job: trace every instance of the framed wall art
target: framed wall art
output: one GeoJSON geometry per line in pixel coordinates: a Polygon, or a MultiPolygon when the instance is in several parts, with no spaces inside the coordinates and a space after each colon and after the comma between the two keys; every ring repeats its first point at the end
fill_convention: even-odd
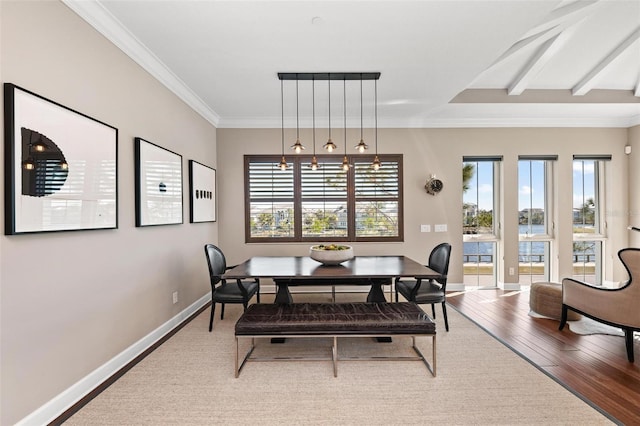
{"type": "Polygon", "coordinates": [[[182,156],[145,140],[141,138],[135,138],[135,184],[136,206],[136,227],[159,225],[179,224],[183,223],[182,167],[182,156]]]}
{"type": "Polygon", "coordinates": [[[189,160],[189,175],[190,197],[190,223],[205,222],[216,222],[216,170],[193,160],[189,160]]]}
{"type": "Polygon", "coordinates": [[[118,227],[117,180],[117,153],[118,129],[10,83],[4,83],[5,140],[5,235],[59,231],[107,229],[114,229],[118,227]]]}

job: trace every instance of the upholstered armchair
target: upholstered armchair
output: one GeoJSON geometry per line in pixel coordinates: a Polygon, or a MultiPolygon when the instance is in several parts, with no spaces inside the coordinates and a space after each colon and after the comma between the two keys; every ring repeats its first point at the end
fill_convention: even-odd
{"type": "Polygon", "coordinates": [[[634,362],[634,342],[633,337],[634,331],[640,331],[640,248],[626,248],[618,251],[618,256],[627,270],[630,277],[629,281],[622,286],[616,289],[595,287],[569,278],[562,279],[562,313],[560,325],[560,330],[564,329],[567,319],[567,311],[571,310],[603,323],[620,328],[624,331],[627,355],[629,362],[634,362]]]}

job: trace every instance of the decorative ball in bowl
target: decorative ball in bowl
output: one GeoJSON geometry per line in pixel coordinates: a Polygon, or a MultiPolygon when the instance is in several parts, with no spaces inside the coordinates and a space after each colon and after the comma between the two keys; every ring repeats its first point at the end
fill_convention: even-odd
{"type": "Polygon", "coordinates": [[[354,254],[353,247],[344,245],[332,244],[321,244],[311,247],[309,256],[313,259],[327,266],[334,265],[338,265],[353,258],[354,254]]]}

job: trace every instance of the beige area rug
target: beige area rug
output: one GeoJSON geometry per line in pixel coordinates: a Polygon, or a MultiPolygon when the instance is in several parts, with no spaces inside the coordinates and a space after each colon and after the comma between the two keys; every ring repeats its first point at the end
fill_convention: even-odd
{"type": "MultiPolygon", "coordinates": [[[[246,365],[239,378],[234,378],[235,339],[233,333],[234,325],[242,310],[241,306],[228,305],[222,322],[216,314],[213,333],[208,332],[209,309],[204,312],[69,419],[67,425],[304,425],[308,424],[345,425],[390,425],[457,424],[461,425],[568,424],[595,425],[612,423],[606,417],[503,345],[453,309],[449,309],[450,332],[445,332],[441,314],[437,319],[437,378],[432,377],[423,363],[412,361],[364,361],[339,363],[338,377],[334,379],[331,361],[252,362],[246,365]]],[[[400,337],[389,343],[377,343],[372,338],[340,339],[339,346],[340,354],[409,353],[410,338],[400,337]]],[[[329,339],[294,339],[281,345],[274,345],[263,339],[258,341],[263,351],[282,351],[283,355],[302,352],[323,356],[328,355],[329,339]]],[[[327,301],[326,295],[293,295],[296,301],[327,301]]],[[[418,338],[419,346],[430,359],[431,338],[418,338]]],[[[366,296],[338,294],[338,302],[362,300],[366,296]]],[[[263,295],[263,302],[268,302],[271,295],[263,295]]]]}

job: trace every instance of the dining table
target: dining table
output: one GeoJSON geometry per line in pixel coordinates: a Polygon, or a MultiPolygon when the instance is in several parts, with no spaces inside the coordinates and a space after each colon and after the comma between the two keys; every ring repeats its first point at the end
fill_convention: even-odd
{"type": "Polygon", "coordinates": [[[366,302],[377,303],[384,303],[386,300],[382,286],[391,283],[395,277],[410,277],[420,279],[432,279],[441,278],[441,274],[410,258],[402,255],[383,255],[381,256],[356,256],[351,259],[337,265],[325,265],[307,256],[260,256],[252,257],[245,261],[226,271],[222,278],[229,280],[253,278],[269,278],[274,280],[277,288],[275,303],[292,303],[292,297],[289,287],[304,285],[333,285],[340,284],[367,285],[371,286],[366,302]]]}

